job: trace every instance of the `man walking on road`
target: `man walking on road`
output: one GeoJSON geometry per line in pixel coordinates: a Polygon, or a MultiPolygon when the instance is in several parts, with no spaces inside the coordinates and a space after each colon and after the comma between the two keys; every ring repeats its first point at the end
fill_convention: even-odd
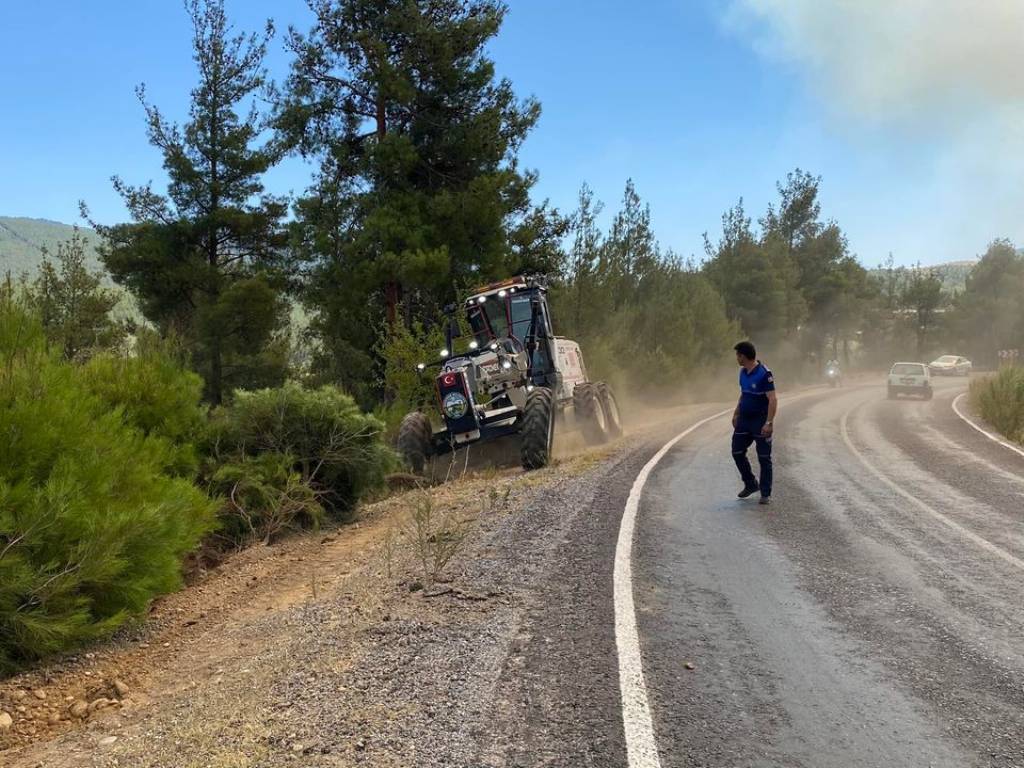
{"type": "Polygon", "coordinates": [[[737,361],[741,368],[739,378],[741,393],[732,421],[734,429],[732,440],[732,454],[744,484],[743,490],[738,494],[739,498],[746,498],[760,490],[760,504],[769,504],[772,491],[772,445],[773,423],[777,408],[777,400],[772,372],[757,360],[756,349],[750,341],[743,341],[734,346],[737,361]],[[760,482],[755,478],[746,451],[755,442],[760,469],[760,482]]]}

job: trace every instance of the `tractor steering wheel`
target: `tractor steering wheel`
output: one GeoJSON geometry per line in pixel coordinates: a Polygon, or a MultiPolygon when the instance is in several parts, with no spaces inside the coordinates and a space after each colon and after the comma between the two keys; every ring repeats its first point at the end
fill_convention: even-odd
{"type": "Polygon", "coordinates": [[[526,352],[525,344],[512,334],[509,334],[508,336],[498,342],[500,345],[505,346],[505,342],[508,342],[509,346],[511,346],[512,352],[516,354],[526,352]]]}

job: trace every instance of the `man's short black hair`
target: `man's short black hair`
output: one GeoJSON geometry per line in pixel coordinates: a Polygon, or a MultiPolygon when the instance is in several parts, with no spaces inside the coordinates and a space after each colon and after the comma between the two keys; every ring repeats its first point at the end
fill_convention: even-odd
{"type": "Polygon", "coordinates": [[[736,344],[734,348],[735,352],[736,352],[751,360],[756,360],[756,355],[757,355],[755,346],[749,341],[743,341],[736,344]]]}

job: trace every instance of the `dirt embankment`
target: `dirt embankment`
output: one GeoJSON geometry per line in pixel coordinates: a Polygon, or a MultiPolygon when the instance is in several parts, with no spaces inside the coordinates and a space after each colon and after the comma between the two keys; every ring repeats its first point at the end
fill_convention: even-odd
{"type": "Polygon", "coordinates": [[[156,600],[144,625],[120,633],[116,639],[70,655],[0,683],[0,709],[12,714],[12,726],[0,732],[0,750],[20,746],[82,727],[102,733],[111,724],[133,719],[156,699],[192,685],[198,676],[218,676],[220,660],[246,654],[260,642],[258,637],[246,638],[241,630],[253,619],[313,598],[318,591],[338,587],[366,558],[377,538],[389,507],[402,502],[398,499],[368,508],[359,523],[327,532],[300,535],[276,545],[255,547],[230,557],[225,565],[178,593],[156,600]]]}

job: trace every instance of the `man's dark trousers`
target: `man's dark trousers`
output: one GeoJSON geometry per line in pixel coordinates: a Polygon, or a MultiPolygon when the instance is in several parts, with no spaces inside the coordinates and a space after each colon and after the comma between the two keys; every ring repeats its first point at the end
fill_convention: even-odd
{"type": "Polygon", "coordinates": [[[744,429],[735,431],[732,439],[732,454],[746,489],[759,484],[754,476],[750,462],[747,456],[747,451],[751,444],[756,443],[756,448],[760,469],[760,491],[762,496],[771,496],[773,474],[772,455],[772,439],[761,436],[761,428],[748,430],[744,429]]]}

